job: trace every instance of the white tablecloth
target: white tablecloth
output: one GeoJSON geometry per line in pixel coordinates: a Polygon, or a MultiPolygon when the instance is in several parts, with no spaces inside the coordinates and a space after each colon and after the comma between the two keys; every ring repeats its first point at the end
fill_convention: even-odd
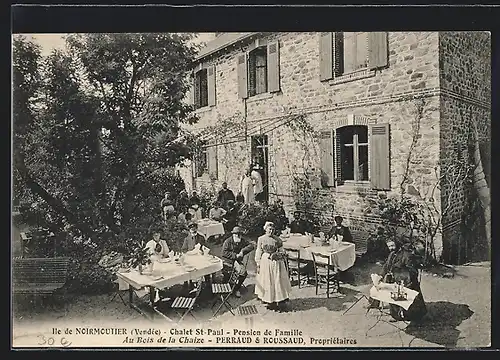
{"type": "Polygon", "coordinates": [[[370,297],[374,299],[385,303],[394,304],[403,307],[406,311],[411,306],[415,299],[418,294],[418,292],[405,287],[404,286],[404,290],[407,294],[407,300],[402,300],[396,301],[391,298],[391,291],[395,291],[394,287],[395,284],[380,283],[378,287],[373,286],[370,290],[370,297]]]}
{"type": "Polygon", "coordinates": [[[210,236],[217,235],[221,235],[225,233],[223,224],[219,222],[205,219],[198,221],[198,233],[202,234],[207,240],[210,236]]]}
{"type": "MultiPolygon", "coordinates": [[[[354,265],[356,259],[355,248],[355,244],[344,242],[340,243],[338,248],[334,249],[330,246],[322,246],[319,238],[315,238],[315,243],[310,244],[308,236],[298,235],[292,235],[287,238],[282,238],[284,247],[288,247],[294,249],[299,249],[301,259],[308,260],[312,260],[311,252],[320,253],[331,257],[331,262],[339,271],[345,271],[354,265]]],[[[320,263],[326,263],[326,259],[317,257],[316,261],[320,263]]]]}
{"type": "Polygon", "coordinates": [[[171,262],[166,263],[154,262],[153,269],[151,275],[140,274],[137,270],[131,270],[128,272],[117,272],[118,282],[121,289],[128,288],[129,285],[136,289],[141,289],[147,286],[152,286],[160,289],[175,285],[184,283],[186,281],[195,280],[207,275],[212,274],[223,269],[223,265],[222,260],[216,257],[197,255],[184,255],[185,264],[181,265],[171,262]],[[188,272],[184,267],[191,266],[196,269],[188,272]]]}

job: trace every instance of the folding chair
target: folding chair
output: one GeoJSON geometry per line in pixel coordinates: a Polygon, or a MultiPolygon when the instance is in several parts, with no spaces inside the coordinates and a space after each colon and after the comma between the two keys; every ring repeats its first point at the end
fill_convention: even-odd
{"type": "Polygon", "coordinates": [[[320,253],[315,252],[311,252],[312,257],[314,266],[316,293],[318,296],[318,288],[321,287],[321,282],[325,282],[327,289],[327,298],[329,298],[330,292],[330,286],[332,285],[336,286],[338,292],[340,292],[340,282],[338,278],[338,272],[335,268],[331,262],[331,256],[320,253]],[[321,263],[317,262],[317,258],[322,258],[326,260],[326,263],[321,263]]]}
{"type": "Polygon", "coordinates": [[[227,308],[234,316],[233,307],[229,301],[230,296],[232,295],[237,284],[239,279],[239,274],[241,269],[241,265],[236,261],[235,261],[228,281],[224,283],[212,283],[212,293],[217,296],[217,299],[212,306],[212,310],[220,299],[220,304],[213,316],[214,317],[217,315],[223,306],[227,308]]]}
{"type": "MultiPolygon", "coordinates": [[[[190,294],[194,294],[194,296],[188,297],[176,297],[172,302],[169,307],[171,309],[175,311],[181,318],[175,323],[179,324],[188,314],[192,316],[196,321],[197,319],[192,312],[201,293],[203,286],[203,277],[197,281],[195,288],[188,293],[190,294]]],[[[165,317],[165,315],[158,309],[158,305],[156,305],[152,308],[159,314],[165,317]]]]}
{"type": "Polygon", "coordinates": [[[300,257],[300,250],[292,248],[284,247],[284,249],[287,255],[287,259],[286,264],[290,279],[291,279],[293,275],[297,275],[298,284],[299,290],[301,285],[301,274],[304,275],[305,273],[307,282],[309,282],[309,273],[306,271],[308,264],[302,261],[300,257]]]}

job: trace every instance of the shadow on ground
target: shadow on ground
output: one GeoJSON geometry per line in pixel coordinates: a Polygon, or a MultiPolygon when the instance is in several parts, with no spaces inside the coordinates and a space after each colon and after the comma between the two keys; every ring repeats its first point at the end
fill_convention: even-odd
{"type": "Polygon", "coordinates": [[[329,299],[326,296],[326,288],[321,288],[318,293],[318,297],[313,297],[293,299],[290,306],[290,311],[304,311],[319,308],[325,308],[330,311],[344,311],[347,307],[346,303],[352,303],[358,300],[359,296],[359,292],[348,288],[341,288],[341,292],[331,294],[329,299]]]}
{"type": "Polygon", "coordinates": [[[460,332],[457,328],[463,321],[471,317],[475,313],[465,304],[456,304],[446,301],[439,301],[427,303],[427,307],[428,313],[420,323],[416,324],[411,323],[405,330],[406,333],[415,337],[429,342],[448,347],[455,347],[460,337],[460,332]]]}

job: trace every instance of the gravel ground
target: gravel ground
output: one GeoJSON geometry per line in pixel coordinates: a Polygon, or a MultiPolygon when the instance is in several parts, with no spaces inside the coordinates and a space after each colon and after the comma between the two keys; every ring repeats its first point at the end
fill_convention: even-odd
{"type": "MultiPolygon", "coordinates": [[[[233,301],[233,305],[254,305],[259,314],[248,316],[234,316],[228,311],[222,313],[214,320],[210,319],[212,313],[209,306],[195,310],[196,317],[205,327],[216,328],[221,326],[225,328],[302,330],[306,346],[312,346],[310,338],[325,339],[341,339],[345,344],[331,346],[378,347],[480,347],[490,345],[491,327],[491,288],[490,265],[487,263],[468,266],[456,267],[451,278],[424,273],[421,280],[422,291],[428,308],[428,314],[422,323],[418,326],[389,322],[390,317],[371,310],[367,315],[364,307],[366,301],[362,300],[343,316],[342,313],[360,297],[360,292],[365,291],[370,287],[369,274],[381,270],[379,265],[357,265],[346,273],[343,280],[341,294],[335,294],[327,300],[324,288],[316,295],[314,285],[304,285],[299,289],[295,284],[290,304],[290,312],[278,313],[266,309],[254,296],[253,276],[249,276],[245,284],[246,288],[242,298],[233,301]],[[345,345],[346,341],[356,342],[345,345]]],[[[14,329],[19,335],[24,327],[31,327],[35,324],[40,328],[50,328],[59,322],[64,323],[92,324],[97,320],[102,323],[110,322],[123,325],[141,323],[150,324],[135,311],[123,304],[117,296],[112,302],[110,294],[97,296],[80,296],[73,299],[64,307],[37,307],[14,304],[14,329]]]]}

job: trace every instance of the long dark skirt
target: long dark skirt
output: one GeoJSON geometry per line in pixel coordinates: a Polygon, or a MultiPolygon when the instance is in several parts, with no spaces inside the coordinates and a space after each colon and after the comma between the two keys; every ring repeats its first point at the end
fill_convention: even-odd
{"type": "Polygon", "coordinates": [[[390,312],[392,317],[396,320],[401,321],[419,321],[424,317],[427,312],[426,306],[420,287],[418,283],[410,284],[409,288],[419,292],[411,306],[406,310],[398,305],[390,304],[390,312]]]}

